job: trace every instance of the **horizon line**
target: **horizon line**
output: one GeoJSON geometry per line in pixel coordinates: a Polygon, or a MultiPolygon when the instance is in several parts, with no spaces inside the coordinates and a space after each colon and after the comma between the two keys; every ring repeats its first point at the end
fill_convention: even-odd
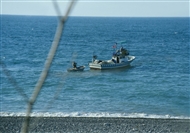
{"type": "MultiPolygon", "coordinates": [[[[85,16],[79,15],[71,15],[68,17],[122,17],[122,18],[126,17],[130,18],[128,17],[133,18],[189,18],[190,16],[105,16],[91,15],[93,16],[87,15],[83,15],[85,16]]],[[[1,14],[0,12],[0,15],[4,15],[17,16],[46,16],[49,17],[47,16],[52,17],[59,17],[56,15],[44,15],[30,14],[1,14]]]]}

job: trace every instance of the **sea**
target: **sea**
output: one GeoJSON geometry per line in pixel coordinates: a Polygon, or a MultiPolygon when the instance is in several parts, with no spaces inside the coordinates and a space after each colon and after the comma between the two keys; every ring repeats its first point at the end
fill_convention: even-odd
{"type": "MultiPolygon", "coordinates": [[[[190,18],[176,17],[151,17],[149,18],[143,17],[69,17],[65,23],[62,36],[57,50],[46,80],[33,106],[31,116],[66,117],[118,117],[141,118],[171,118],[190,119],[190,18]],[[112,58],[113,53],[116,49],[113,47],[117,42],[117,50],[122,47],[126,48],[135,59],[130,66],[122,69],[104,70],[91,70],[88,65],[92,60],[92,55],[96,55],[99,60],[107,60],[112,58]],[[86,67],[83,72],[67,72],[67,69],[71,67],[74,60],[78,66],[83,65],[86,67]]],[[[0,55],[1,60],[0,69],[1,76],[0,101],[0,116],[25,116],[28,101],[32,96],[35,87],[43,68],[54,38],[58,23],[59,18],[55,16],[30,16],[8,15],[1,15],[0,20],[0,40],[1,44],[0,55]]]]}

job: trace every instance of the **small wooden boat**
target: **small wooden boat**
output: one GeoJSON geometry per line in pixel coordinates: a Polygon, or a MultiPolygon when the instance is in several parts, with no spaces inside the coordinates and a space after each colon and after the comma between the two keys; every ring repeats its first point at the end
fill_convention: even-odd
{"type": "Polygon", "coordinates": [[[75,67],[72,68],[68,68],[67,70],[68,72],[72,72],[83,71],[85,68],[85,66],[81,66],[77,67],[73,68],[75,67]]]}

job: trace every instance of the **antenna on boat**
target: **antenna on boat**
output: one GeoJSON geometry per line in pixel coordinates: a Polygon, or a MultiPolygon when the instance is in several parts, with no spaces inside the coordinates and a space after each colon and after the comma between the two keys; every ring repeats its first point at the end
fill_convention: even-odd
{"type": "Polygon", "coordinates": [[[115,43],[120,44],[120,47],[124,47],[123,46],[122,44],[127,42],[126,41],[120,41],[115,43]]]}

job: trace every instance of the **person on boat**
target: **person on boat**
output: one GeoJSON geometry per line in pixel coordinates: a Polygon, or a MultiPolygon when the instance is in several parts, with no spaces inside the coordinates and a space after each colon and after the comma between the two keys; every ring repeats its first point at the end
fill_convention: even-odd
{"type": "Polygon", "coordinates": [[[119,57],[117,55],[117,59],[116,57],[117,60],[117,63],[119,63],[119,57]]]}
{"type": "Polygon", "coordinates": [[[75,62],[72,63],[73,68],[77,69],[76,68],[77,66],[77,63],[75,62]]]}
{"type": "Polygon", "coordinates": [[[92,62],[94,62],[97,58],[97,56],[95,55],[93,55],[92,62]]]}
{"type": "Polygon", "coordinates": [[[124,56],[129,55],[129,52],[125,49],[122,47],[120,49],[121,53],[121,57],[126,57],[124,56]]]}

